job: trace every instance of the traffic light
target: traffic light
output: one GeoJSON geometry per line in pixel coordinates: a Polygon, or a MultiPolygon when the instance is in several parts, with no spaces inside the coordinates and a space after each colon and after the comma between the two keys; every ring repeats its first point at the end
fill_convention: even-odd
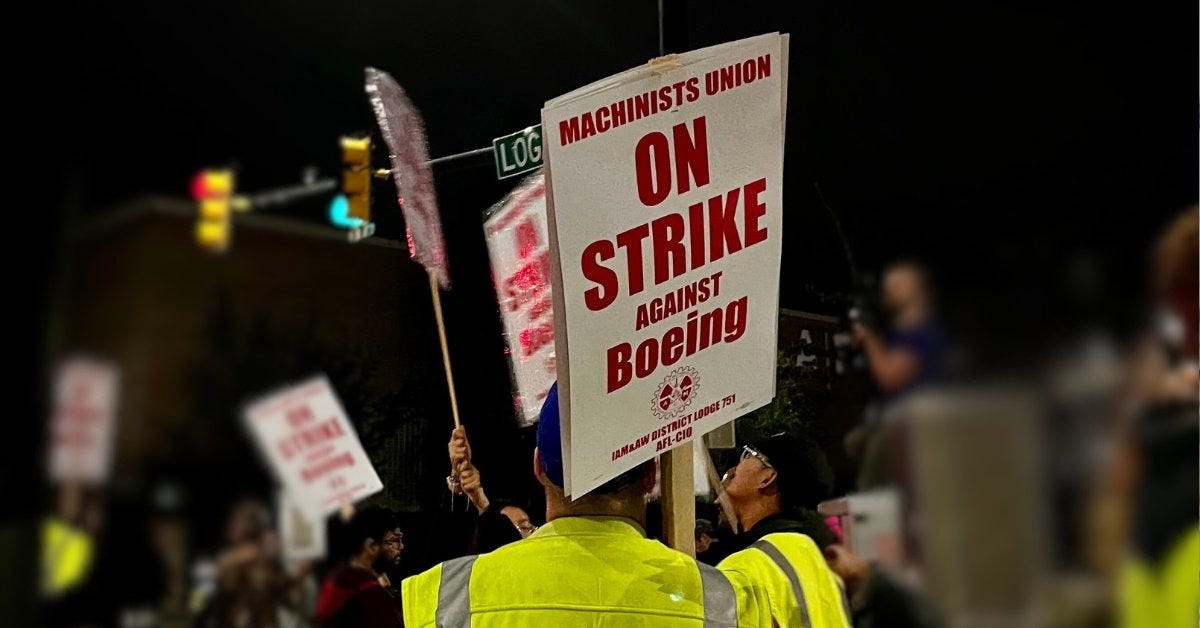
{"type": "Polygon", "coordinates": [[[192,185],[192,195],[198,204],[198,217],[195,234],[197,243],[202,247],[220,253],[228,249],[231,233],[231,217],[234,183],[234,172],[228,169],[202,170],[194,177],[192,185]]]}
{"type": "Polygon", "coordinates": [[[343,136],[340,141],[344,168],[342,190],[348,202],[347,218],[362,220],[363,224],[371,222],[370,205],[370,197],[371,179],[373,175],[370,165],[371,141],[369,137],[360,138],[343,136]]]}

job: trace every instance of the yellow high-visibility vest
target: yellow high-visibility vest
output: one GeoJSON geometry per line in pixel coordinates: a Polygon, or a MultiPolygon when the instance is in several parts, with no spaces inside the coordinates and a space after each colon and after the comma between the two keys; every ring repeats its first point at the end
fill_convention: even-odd
{"type": "Polygon", "coordinates": [[[566,517],[553,520],[526,539],[506,545],[490,553],[451,560],[402,581],[401,590],[405,628],[506,627],[709,627],[758,626],[757,603],[753,589],[738,576],[728,577],[716,570],[644,536],[644,532],[631,520],[613,517],[566,517]]]}
{"type": "Polygon", "coordinates": [[[808,536],[798,533],[786,532],[767,534],[748,548],[730,555],[718,565],[718,569],[730,576],[738,576],[750,581],[758,591],[759,616],[769,617],[778,626],[813,628],[850,628],[850,615],[840,580],[829,568],[816,544],[808,536]]]}
{"type": "Polygon", "coordinates": [[[49,596],[57,596],[81,583],[90,571],[93,557],[93,540],[88,533],[56,517],[48,517],[43,521],[41,533],[42,549],[42,591],[49,596]]]}
{"type": "Polygon", "coordinates": [[[1124,628],[1155,628],[1196,627],[1200,619],[1200,527],[1194,527],[1176,541],[1167,555],[1156,565],[1150,565],[1139,557],[1130,557],[1122,567],[1118,576],[1117,590],[1119,613],[1119,627],[1124,628]]]}

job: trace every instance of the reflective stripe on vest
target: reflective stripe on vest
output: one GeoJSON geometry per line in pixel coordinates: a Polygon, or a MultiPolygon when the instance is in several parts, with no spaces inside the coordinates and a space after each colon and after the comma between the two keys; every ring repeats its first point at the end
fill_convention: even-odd
{"type": "Polygon", "coordinates": [[[835,584],[838,590],[843,612],[844,612],[846,620],[852,624],[852,612],[844,582],[839,581],[835,584]]]}
{"type": "Polygon", "coordinates": [[[790,582],[793,593],[798,605],[799,617],[788,618],[797,626],[806,628],[810,627],[811,623],[804,594],[797,573],[793,567],[776,547],[767,541],[761,540],[751,546],[767,555],[783,572],[790,582]]]}
{"type": "Polygon", "coordinates": [[[725,575],[714,567],[697,562],[700,574],[703,594],[704,628],[735,628],[738,624],[738,609],[736,597],[732,584],[725,575]]]}
{"type": "MultiPolygon", "coordinates": [[[[470,607],[469,584],[476,556],[467,556],[443,563],[439,586],[436,624],[437,628],[456,628],[470,626],[470,607]]],[[[736,628],[738,624],[738,604],[732,584],[725,575],[713,567],[700,563],[696,563],[699,569],[703,594],[704,628],[736,628]]]]}
{"type": "Polygon", "coordinates": [[[436,627],[441,628],[454,628],[470,626],[470,607],[469,586],[471,574],[476,557],[472,555],[443,562],[438,592],[438,604],[436,612],[436,627]]]}

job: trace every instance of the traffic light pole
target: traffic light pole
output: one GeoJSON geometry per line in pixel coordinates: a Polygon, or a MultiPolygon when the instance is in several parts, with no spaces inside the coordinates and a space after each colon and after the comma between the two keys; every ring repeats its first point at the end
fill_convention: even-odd
{"type": "Polygon", "coordinates": [[[254,194],[245,197],[247,204],[246,210],[256,210],[285,205],[295,201],[328,192],[337,188],[338,180],[333,178],[327,178],[292,186],[288,186],[254,194]]]}

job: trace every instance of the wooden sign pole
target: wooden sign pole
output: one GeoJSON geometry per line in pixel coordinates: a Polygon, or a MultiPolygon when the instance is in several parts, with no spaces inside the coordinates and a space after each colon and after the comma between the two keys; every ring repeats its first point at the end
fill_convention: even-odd
{"type": "Polygon", "coordinates": [[[689,442],[670,450],[661,457],[661,503],[663,514],[663,527],[666,544],[675,549],[691,556],[695,556],[695,508],[693,454],[693,445],[689,442]]]}

